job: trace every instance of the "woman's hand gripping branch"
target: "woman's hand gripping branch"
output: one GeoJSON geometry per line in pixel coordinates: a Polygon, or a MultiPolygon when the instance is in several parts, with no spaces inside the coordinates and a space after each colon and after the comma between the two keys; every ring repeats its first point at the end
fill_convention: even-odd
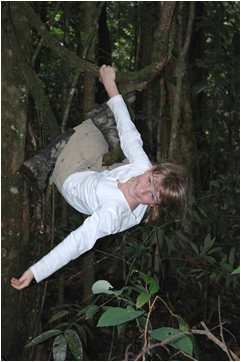
{"type": "Polygon", "coordinates": [[[119,92],[115,82],[116,76],[116,72],[114,68],[110,66],[104,65],[103,64],[100,68],[99,73],[99,79],[102,84],[103,84],[107,93],[110,98],[115,96],[119,94],[119,92]]]}
{"type": "Polygon", "coordinates": [[[11,278],[11,286],[16,289],[20,290],[25,288],[29,286],[34,277],[34,276],[31,270],[29,269],[26,271],[25,271],[19,279],[15,278],[11,278]]]}

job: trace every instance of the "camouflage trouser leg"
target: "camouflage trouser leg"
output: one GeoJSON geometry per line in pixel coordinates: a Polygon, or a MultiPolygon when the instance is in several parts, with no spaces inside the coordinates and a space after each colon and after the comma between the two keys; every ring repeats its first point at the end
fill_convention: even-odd
{"type": "Polygon", "coordinates": [[[59,155],[73,134],[75,130],[71,129],[63,134],[57,137],[46,147],[40,151],[35,155],[31,158],[25,161],[19,170],[20,173],[32,184],[36,185],[39,191],[43,191],[47,188],[48,184],[49,178],[54,168],[57,159],[59,155]]]}

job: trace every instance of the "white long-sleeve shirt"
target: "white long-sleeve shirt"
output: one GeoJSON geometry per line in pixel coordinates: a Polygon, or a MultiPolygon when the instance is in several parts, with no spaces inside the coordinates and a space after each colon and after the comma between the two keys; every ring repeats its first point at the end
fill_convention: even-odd
{"type": "Polygon", "coordinates": [[[36,263],[30,267],[36,281],[39,282],[47,277],[71,261],[92,248],[97,240],[105,236],[123,231],[132,227],[140,223],[147,209],[147,205],[140,204],[133,210],[131,210],[123,193],[118,187],[118,182],[124,182],[134,176],[142,174],[153,166],[143,149],[143,144],[139,133],[130,118],[129,113],[121,95],[118,95],[111,98],[107,103],[114,115],[117,125],[122,150],[129,163],[111,170],[106,170],[101,172],[91,171],[77,172],[71,175],[65,180],[62,190],[62,194],[66,201],[75,209],[84,214],[90,215],[81,226],[72,232],[59,244],[46,255],[36,263]]]}

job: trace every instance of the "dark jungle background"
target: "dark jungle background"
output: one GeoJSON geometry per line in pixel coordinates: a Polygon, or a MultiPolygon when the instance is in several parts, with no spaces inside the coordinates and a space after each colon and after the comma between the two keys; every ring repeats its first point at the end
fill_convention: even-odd
{"type": "Polygon", "coordinates": [[[2,360],[239,360],[239,350],[239,78],[239,1],[179,2],[126,1],[76,2],[52,1],[16,2],[2,1],[2,286],[2,360]],[[84,221],[84,217],[65,204],[55,188],[50,185],[45,193],[39,194],[33,185],[26,183],[18,171],[22,163],[47,144],[52,138],[86,119],[88,112],[108,99],[98,80],[98,68],[102,63],[115,65],[117,72],[117,81],[123,96],[132,91],[136,96],[130,110],[135,123],[142,135],[145,149],[155,163],[170,158],[182,163],[187,167],[189,177],[188,202],[185,216],[174,210],[163,210],[156,225],[142,224],[126,232],[98,241],[93,250],[73,262],[44,281],[19,292],[9,286],[11,276],[18,276],[84,221]],[[93,291],[92,285],[99,280],[106,280],[98,284],[93,291]]]}

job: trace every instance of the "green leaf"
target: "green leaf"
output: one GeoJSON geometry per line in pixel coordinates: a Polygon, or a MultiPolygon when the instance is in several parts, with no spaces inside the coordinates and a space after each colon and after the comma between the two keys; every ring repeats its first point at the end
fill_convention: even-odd
{"type": "Polygon", "coordinates": [[[212,248],[212,249],[208,251],[208,254],[211,254],[222,251],[222,248],[220,247],[216,247],[212,248]]]}
{"type": "Polygon", "coordinates": [[[151,331],[150,334],[152,338],[162,342],[172,337],[172,336],[176,336],[176,339],[174,339],[168,343],[167,344],[190,355],[192,355],[193,351],[193,344],[191,338],[188,336],[181,334],[180,330],[168,327],[162,327],[158,329],[156,329],[151,331]]]}
{"type": "Polygon", "coordinates": [[[189,331],[190,328],[188,324],[183,318],[178,315],[177,316],[178,323],[179,325],[179,329],[181,332],[185,332],[189,331]]]}
{"type": "Polygon", "coordinates": [[[155,279],[149,276],[146,276],[145,275],[144,280],[147,284],[149,291],[150,295],[156,294],[159,290],[159,285],[155,279]]]}
{"type": "Polygon", "coordinates": [[[92,304],[89,306],[88,307],[85,313],[85,314],[88,319],[92,319],[98,310],[99,308],[99,306],[92,304]]]}
{"type": "Polygon", "coordinates": [[[53,329],[45,332],[36,337],[30,342],[26,345],[27,348],[30,347],[34,346],[38,344],[42,343],[47,340],[53,337],[62,333],[62,331],[60,330],[53,329]]]}
{"type": "Polygon", "coordinates": [[[50,29],[51,33],[55,34],[54,35],[63,37],[64,35],[64,34],[63,30],[57,27],[53,26],[51,26],[50,29]]]}
{"type": "Polygon", "coordinates": [[[192,248],[197,255],[199,255],[199,250],[197,246],[197,245],[192,242],[190,242],[190,244],[192,248]]]}
{"type": "Polygon", "coordinates": [[[203,258],[209,262],[211,264],[215,264],[216,263],[216,259],[214,257],[207,255],[206,254],[203,258]]]}
{"type": "Polygon", "coordinates": [[[51,323],[57,320],[62,318],[70,313],[70,312],[66,310],[61,310],[63,311],[60,311],[53,315],[48,322],[49,323],[51,323]]]}
{"type": "Polygon", "coordinates": [[[83,360],[83,348],[82,343],[77,332],[71,329],[67,329],[64,334],[65,337],[69,348],[72,354],[75,358],[77,360],[83,360]]]}
{"type": "Polygon", "coordinates": [[[240,274],[240,266],[238,267],[232,271],[231,275],[240,274]]]}
{"type": "Polygon", "coordinates": [[[66,360],[67,344],[66,340],[63,334],[59,334],[54,340],[53,345],[53,359],[56,361],[64,361],[66,360]]]}
{"type": "Polygon", "coordinates": [[[213,245],[215,241],[215,238],[211,239],[211,237],[209,233],[208,233],[205,238],[204,241],[204,246],[203,251],[206,251],[210,249],[213,245]]]}
{"type": "Polygon", "coordinates": [[[140,308],[144,305],[150,300],[151,296],[148,292],[143,292],[139,294],[136,301],[136,308],[140,308]]]}
{"type": "Polygon", "coordinates": [[[117,326],[118,325],[128,322],[141,316],[144,312],[142,311],[137,311],[132,308],[126,308],[113,307],[109,307],[101,316],[98,322],[97,327],[117,326]]]}
{"type": "Polygon", "coordinates": [[[92,286],[92,293],[95,294],[102,294],[100,293],[109,294],[113,294],[113,291],[109,289],[114,289],[114,288],[108,281],[104,280],[98,280],[100,281],[96,281],[92,286]]]}
{"type": "Polygon", "coordinates": [[[95,294],[102,294],[100,293],[107,294],[112,294],[118,297],[126,288],[123,288],[119,290],[114,290],[114,288],[108,281],[104,280],[100,280],[96,282],[92,285],[92,293],[95,294]]]}

